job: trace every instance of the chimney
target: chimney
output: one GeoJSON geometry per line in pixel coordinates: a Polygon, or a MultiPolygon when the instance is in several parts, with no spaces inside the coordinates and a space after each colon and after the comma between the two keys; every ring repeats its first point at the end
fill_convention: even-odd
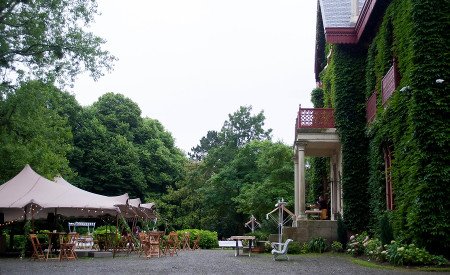
{"type": "Polygon", "coordinates": [[[356,23],[359,15],[359,0],[351,0],[351,17],[350,22],[352,23],[356,23]]]}

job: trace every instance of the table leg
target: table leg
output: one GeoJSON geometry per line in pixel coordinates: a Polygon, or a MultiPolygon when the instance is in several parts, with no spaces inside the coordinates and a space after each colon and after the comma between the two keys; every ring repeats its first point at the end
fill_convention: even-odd
{"type": "Polygon", "coordinates": [[[51,239],[50,238],[48,249],[46,257],[48,261],[49,258],[49,254],[52,248],[51,239]]]}
{"type": "Polygon", "coordinates": [[[249,258],[251,256],[252,244],[252,240],[249,240],[249,258]]]}
{"type": "Polygon", "coordinates": [[[236,240],[236,243],[235,256],[239,256],[239,251],[238,240],[236,240]]]}

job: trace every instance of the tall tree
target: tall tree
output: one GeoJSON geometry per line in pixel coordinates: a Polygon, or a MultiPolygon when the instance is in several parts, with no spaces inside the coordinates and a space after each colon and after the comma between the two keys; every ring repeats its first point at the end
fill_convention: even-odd
{"type": "Polygon", "coordinates": [[[109,52],[100,48],[106,41],[85,30],[92,23],[97,12],[97,4],[95,0],[80,0],[76,1],[66,0],[2,0],[0,6],[0,88],[10,87],[15,85],[20,80],[35,78],[56,80],[60,83],[65,83],[73,80],[76,75],[84,71],[89,71],[91,76],[96,79],[103,75],[104,70],[112,70],[112,62],[116,59],[109,52]]]}
{"type": "Polygon", "coordinates": [[[75,101],[72,96],[59,90],[53,86],[36,81],[32,81],[24,84],[7,98],[2,104],[1,113],[2,122],[0,124],[0,180],[4,181],[12,177],[23,168],[25,164],[29,164],[42,175],[51,178],[58,174],[66,176],[72,175],[67,158],[68,154],[72,151],[72,134],[68,119],[65,115],[66,111],[62,106],[64,100],[75,101]]]}

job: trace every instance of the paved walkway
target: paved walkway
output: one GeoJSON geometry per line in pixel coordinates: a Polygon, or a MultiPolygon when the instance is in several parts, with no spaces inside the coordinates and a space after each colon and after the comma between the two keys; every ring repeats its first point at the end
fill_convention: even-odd
{"type": "Polygon", "coordinates": [[[315,275],[322,274],[404,274],[408,273],[417,274],[427,274],[423,272],[411,272],[400,270],[386,270],[363,267],[352,263],[349,258],[328,253],[323,255],[290,255],[290,261],[273,261],[270,254],[254,254],[250,257],[246,256],[234,257],[234,250],[197,250],[195,251],[181,251],[178,256],[145,259],[134,254],[112,258],[82,258],[76,261],[65,261],[61,262],[53,260],[47,262],[4,258],[0,258],[0,274],[31,274],[35,275],[42,274],[168,274],[275,274],[311,274],[315,275]]]}

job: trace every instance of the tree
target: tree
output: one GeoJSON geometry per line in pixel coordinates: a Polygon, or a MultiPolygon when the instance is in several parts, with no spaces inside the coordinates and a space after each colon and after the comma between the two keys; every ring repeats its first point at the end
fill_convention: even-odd
{"type": "Polygon", "coordinates": [[[77,1],[65,0],[2,0],[0,4],[0,86],[4,88],[16,85],[18,81],[35,78],[55,80],[62,84],[73,80],[78,73],[89,70],[91,76],[96,79],[103,75],[103,70],[112,70],[112,63],[116,58],[107,51],[100,48],[106,41],[85,30],[98,14],[96,0],[81,0],[77,1]]]}
{"type": "Polygon", "coordinates": [[[117,195],[127,192],[132,196],[154,198],[159,198],[169,186],[174,186],[176,181],[180,180],[183,176],[182,171],[185,158],[179,149],[175,147],[173,138],[157,120],[141,117],[141,110],[136,103],[120,94],[108,93],[99,98],[92,106],[85,109],[80,120],[81,125],[75,133],[75,150],[77,154],[71,159],[71,164],[80,176],[74,182],[87,190],[107,195],[117,195]]]}
{"type": "Polygon", "coordinates": [[[32,81],[24,84],[13,93],[8,96],[1,106],[0,141],[0,180],[7,180],[16,175],[26,164],[30,164],[37,172],[48,178],[52,178],[58,174],[69,176],[73,175],[67,157],[72,150],[72,133],[67,119],[64,115],[65,111],[62,107],[63,99],[74,100],[73,96],[59,90],[53,86],[36,81],[32,81]]]}

